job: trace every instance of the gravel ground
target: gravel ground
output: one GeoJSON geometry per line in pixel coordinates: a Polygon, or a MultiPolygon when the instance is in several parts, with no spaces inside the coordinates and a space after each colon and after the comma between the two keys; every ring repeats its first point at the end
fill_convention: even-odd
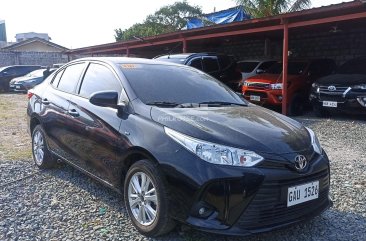
{"type": "MultiPolygon", "coordinates": [[[[0,130],[0,146],[10,147],[9,143],[20,143],[23,148],[0,149],[0,240],[153,240],[140,235],[133,227],[129,219],[121,197],[78,171],[66,165],[62,165],[57,169],[44,171],[40,171],[35,167],[29,157],[29,137],[23,133],[24,127],[26,99],[24,96],[2,94],[0,98],[0,115],[9,110],[15,120],[7,119],[5,126],[2,115],[0,130]],[[17,110],[1,109],[9,100],[16,101],[17,110]],[[17,133],[9,135],[9,127],[21,122],[19,129],[11,129],[17,133]]],[[[320,216],[308,222],[282,230],[244,238],[214,235],[208,234],[183,227],[178,228],[168,235],[154,240],[211,240],[244,240],[248,241],[261,240],[281,241],[285,240],[351,240],[366,241],[366,162],[366,133],[365,122],[362,117],[347,119],[341,116],[330,119],[319,119],[309,115],[297,119],[314,130],[318,135],[323,146],[331,160],[331,195],[335,205],[320,216]]]]}

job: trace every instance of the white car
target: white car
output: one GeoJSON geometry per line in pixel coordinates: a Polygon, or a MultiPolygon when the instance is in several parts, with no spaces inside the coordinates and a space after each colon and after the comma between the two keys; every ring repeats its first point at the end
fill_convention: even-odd
{"type": "Polygon", "coordinates": [[[242,74],[242,83],[248,78],[264,72],[267,69],[277,62],[276,60],[266,59],[268,60],[244,60],[237,62],[237,66],[240,70],[242,74]]]}

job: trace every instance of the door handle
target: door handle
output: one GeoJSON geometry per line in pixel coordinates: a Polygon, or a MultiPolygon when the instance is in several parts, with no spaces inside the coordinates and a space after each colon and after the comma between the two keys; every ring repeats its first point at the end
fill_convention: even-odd
{"type": "Polygon", "coordinates": [[[42,99],[42,104],[47,105],[51,104],[50,103],[48,99],[47,98],[43,98],[45,99],[42,99]]]}
{"type": "Polygon", "coordinates": [[[68,110],[68,114],[74,117],[78,117],[79,115],[79,113],[74,109],[70,109],[72,110],[68,110]]]}

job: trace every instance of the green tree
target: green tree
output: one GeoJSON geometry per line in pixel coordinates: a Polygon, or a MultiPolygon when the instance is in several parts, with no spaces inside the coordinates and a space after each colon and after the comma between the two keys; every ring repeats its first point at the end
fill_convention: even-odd
{"type": "Polygon", "coordinates": [[[175,2],[174,4],[165,6],[161,8],[153,14],[147,16],[143,23],[139,23],[135,24],[129,28],[124,30],[120,28],[115,30],[115,37],[116,41],[127,40],[134,39],[134,36],[139,37],[143,37],[152,36],[165,33],[170,32],[176,31],[182,29],[186,24],[186,18],[189,17],[199,16],[202,15],[202,11],[200,7],[196,6],[192,6],[188,4],[186,0],[180,2],[175,2]]]}
{"type": "Polygon", "coordinates": [[[266,17],[276,15],[287,12],[299,11],[310,7],[311,3],[311,0],[236,0],[236,3],[243,6],[244,10],[254,18],[266,17]]]}

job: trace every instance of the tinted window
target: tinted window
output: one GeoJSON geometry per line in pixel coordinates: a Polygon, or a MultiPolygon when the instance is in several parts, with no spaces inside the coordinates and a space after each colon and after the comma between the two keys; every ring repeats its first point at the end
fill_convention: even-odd
{"type": "Polygon", "coordinates": [[[338,69],[337,73],[342,74],[366,74],[366,59],[363,58],[361,59],[362,58],[358,59],[351,60],[345,63],[338,69]]]}
{"type": "Polygon", "coordinates": [[[237,65],[241,72],[248,73],[250,73],[254,71],[254,70],[257,66],[259,62],[239,62],[237,65]]]}
{"type": "Polygon", "coordinates": [[[226,69],[230,67],[230,66],[233,62],[232,58],[229,56],[219,56],[218,61],[219,59],[219,64],[221,69],[226,69]]]}
{"type": "Polygon", "coordinates": [[[5,73],[6,71],[7,75],[15,75],[16,73],[16,67],[10,67],[4,71],[5,73]]]}
{"type": "MultiPolygon", "coordinates": [[[[289,62],[288,65],[288,74],[291,75],[299,75],[303,74],[306,68],[307,64],[306,62],[289,62]]],[[[281,74],[282,72],[283,67],[282,63],[279,63],[279,62],[275,64],[266,71],[266,73],[273,74],[281,74]]]]}
{"type": "Polygon", "coordinates": [[[63,69],[62,71],[58,72],[55,77],[52,83],[53,86],[56,87],[58,86],[60,79],[64,71],[63,69]]]}
{"type": "Polygon", "coordinates": [[[333,71],[335,67],[335,65],[334,61],[328,60],[317,60],[312,63],[309,68],[309,73],[320,76],[327,75],[331,74],[333,71]]]}
{"type": "Polygon", "coordinates": [[[203,70],[206,72],[211,73],[209,72],[214,72],[219,70],[219,67],[217,57],[203,57],[203,70]]]}
{"type": "Polygon", "coordinates": [[[202,70],[202,59],[200,58],[196,58],[192,60],[189,64],[190,66],[196,68],[200,70],[202,70]]]}
{"type": "Polygon", "coordinates": [[[149,103],[159,101],[163,101],[179,103],[199,103],[209,101],[222,101],[239,103],[243,103],[243,100],[227,87],[223,84],[207,74],[192,68],[188,68],[184,66],[152,65],[145,64],[136,64],[132,69],[131,66],[124,68],[122,64],[122,70],[123,72],[139,99],[145,103],[149,103]]]}
{"type": "Polygon", "coordinates": [[[80,95],[84,97],[89,98],[94,92],[108,90],[113,90],[118,91],[119,94],[121,90],[121,86],[118,79],[116,79],[115,75],[106,67],[102,65],[98,64],[91,63],[88,68],[84,77],[81,87],[80,91],[80,95]]]}
{"type": "Polygon", "coordinates": [[[275,63],[277,62],[275,61],[270,61],[266,62],[263,62],[258,68],[258,69],[265,70],[266,70],[270,67],[275,63]]]}
{"type": "Polygon", "coordinates": [[[64,91],[70,93],[74,91],[82,72],[84,68],[84,63],[79,63],[81,64],[74,64],[69,66],[65,69],[59,84],[58,87],[61,91],[64,91]]]}
{"type": "Polygon", "coordinates": [[[183,58],[157,58],[156,60],[160,61],[169,62],[181,64],[184,64],[184,61],[187,59],[183,58]]]}

